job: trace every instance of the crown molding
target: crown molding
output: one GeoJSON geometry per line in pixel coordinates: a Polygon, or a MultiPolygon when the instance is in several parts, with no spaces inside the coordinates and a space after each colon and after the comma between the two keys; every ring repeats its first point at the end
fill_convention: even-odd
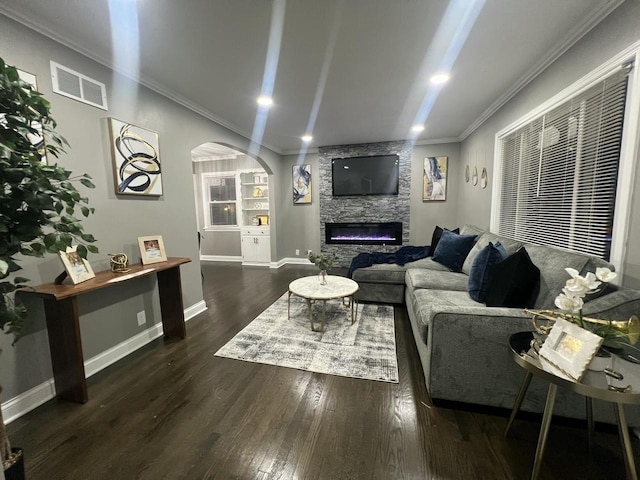
{"type": "Polygon", "coordinates": [[[625,0],[611,0],[607,2],[603,2],[601,6],[589,16],[584,19],[582,23],[577,24],[555,47],[548,51],[546,55],[523,76],[510,88],[487,108],[460,136],[461,142],[465,139],[501,108],[527,85],[539,75],[585,35],[591,30],[614,10],[622,4],[625,0]]]}
{"type": "MultiPolygon", "coordinates": [[[[111,60],[73,41],[44,24],[40,23],[8,6],[0,4],[0,13],[33,30],[70,49],[151,90],[163,96],[207,119],[251,141],[251,133],[203,108],[170,89],[154,81],[143,75],[134,75],[114,65],[111,60]]],[[[263,142],[261,146],[281,155],[281,150],[274,146],[263,142]]]]}

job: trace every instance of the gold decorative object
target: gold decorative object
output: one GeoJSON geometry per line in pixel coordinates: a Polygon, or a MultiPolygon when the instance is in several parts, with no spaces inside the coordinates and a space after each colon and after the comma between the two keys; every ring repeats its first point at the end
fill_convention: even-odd
{"type": "Polygon", "coordinates": [[[131,270],[128,268],[129,264],[127,255],[123,253],[117,253],[115,254],[109,254],[110,260],[110,268],[112,272],[117,273],[125,273],[131,270]]]}
{"type": "MultiPolygon", "coordinates": [[[[636,315],[632,315],[628,320],[618,321],[611,321],[588,317],[581,317],[581,321],[601,325],[608,326],[620,332],[627,339],[629,344],[635,345],[640,338],[640,318],[636,315]]],[[[541,334],[548,334],[553,325],[539,325],[535,322],[539,317],[554,322],[559,318],[576,324],[576,316],[572,314],[548,310],[533,310],[525,309],[526,312],[532,315],[532,322],[536,331],[541,334]]]]}
{"type": "Polygon", "coordinates": [[[264,197],[263,196],[263,192],[261,188],[259,187],[254,187],[253,192],[253,197],[258,198],[264,197]]]}

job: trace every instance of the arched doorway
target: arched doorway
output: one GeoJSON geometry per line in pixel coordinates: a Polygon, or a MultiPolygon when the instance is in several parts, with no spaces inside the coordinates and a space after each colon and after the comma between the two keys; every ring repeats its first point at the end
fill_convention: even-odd
{"type": "Polygon", "coordinates": [[[246,265],[269,266],[271,261],[270,215],[271,201],[270,187],[271,169],[262,159],[252,157],[242,150],[232,146],[219,143],[207,142],[191,150],[192,159],[196,212],[200,242],[200,257],[202,261],[224,261],[241,262],[246,265]]]}

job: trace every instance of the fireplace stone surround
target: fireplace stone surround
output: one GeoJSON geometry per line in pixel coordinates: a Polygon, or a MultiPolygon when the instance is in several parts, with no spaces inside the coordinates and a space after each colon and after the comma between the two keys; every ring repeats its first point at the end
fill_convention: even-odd
{"type": "Polygon", "coordinates": [[[319,147],[319,183],[321,250],[326,253],[331,253],[337,256],[336,266],[348,267],[353,257],[362,252],[394,252],[401,246],[409,243],[409,225],[411,170],[411,141],[391,141],[378,143],[319,147]],[[399,158],[399,188],[398,195],[356,196],[345,196],[333,197],[332,192],[332,175],[331,160],[335,158],[360,157],[397,154],[399,158]],[[355,241],[347,243],[326,243],[326,224],[337,223],[393,223],[399,221],[402,225],[401,241],[393,245],[386,243],[379,245],[355,241]]]}

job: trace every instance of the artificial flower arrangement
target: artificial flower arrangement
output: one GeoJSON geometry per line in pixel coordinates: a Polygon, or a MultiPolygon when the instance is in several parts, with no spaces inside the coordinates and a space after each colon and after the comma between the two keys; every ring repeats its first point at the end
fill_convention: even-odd
{"type": "Polygon", "coordinates": [[[622,344],[635,345],[640,337],[640,319],[634,315],[626,321],[613,321],[584,317],[582,313],[585,296],[599,292],[603,285],[615,279],[617,274],[606,268],[597,268],[595,273],[589,272],[584,276],[579,275],[578,271],[572,268],[565,268],[570,277],[562,291],[556,298],[554,303],[562,312],[547,310],[525,310],[532,315],[534,326],[539,333],[547,334],[552,326],[538,326],[535,321],[539,317],[551,320],[558,318],[568,321],[603,338],[603,346],[614,348],[620,348],[622,344]]]}
{"type": "Polygon", "coordinates": [[[333,265],[337,257],[333,254],[329,254],[319,253],[317,254],[312,251],[310,251],[308,255],[308,260],[313,263],[322,271],[326,271],[330,269],[333,265]]]}

